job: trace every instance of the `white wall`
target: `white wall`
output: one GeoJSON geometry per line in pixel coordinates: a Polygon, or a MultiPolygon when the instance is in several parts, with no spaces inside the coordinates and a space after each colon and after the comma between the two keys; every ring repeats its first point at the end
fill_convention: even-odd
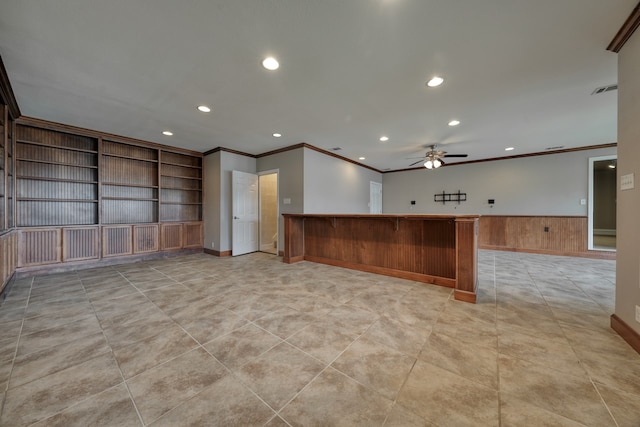
{"type": "Polygon", "coordinates": [[[610,148],[495,161],[445,167],[435,170],[424,169],[400,172],[387,173],[383,175],[383,213],[429,213],[503,215],[587,215],[587,205],[580,205],[580,199],[588,199],[588,157],[616,154],[616,148],[610,148]],[[434,194],[443,192],[454,193],[459,190],[467,195],[467,201],[459,204],[449,202],[445,204],[434,202],[434,194]],[[495,205],[490,207],[487,199],[495,199],[495,205]],[[411,200],[417,201],[415,207],[410,205],[411,200]]]}
{"type": "Polygon", "coordinates": [[[640,65],[640,31],[636,31],[619,53],[618,64],[618,135],[619,139],[618,152],[618,170],[617,248],[616,297],[615,314],[640,334],[640,324],[635,319],[635,307],[640,304],[640,227],[638,223],[640,208],[640,65]],[[635,189],[620,191],[620,176],[634,173],[635,189]]]}
{"type": "MultiPolygon", "coordinates": [[[[382,183],[382,174],[346,161],[316,151],[305,147],[304,152],[304,213],[369,213],[370,181],[382,183]]],[[[383,200],[386,195],[383,188],[383,200]]]]}

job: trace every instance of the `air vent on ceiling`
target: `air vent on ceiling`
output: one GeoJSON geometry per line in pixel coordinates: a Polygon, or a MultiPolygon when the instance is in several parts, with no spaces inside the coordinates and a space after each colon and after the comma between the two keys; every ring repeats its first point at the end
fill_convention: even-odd
{"type": "Polygon", "coordinates": [[[562,149],[565,147],[563,146],[551,146],[553,147],[548,147],[544,149],[546,150],[557,150],[562,149]]]}
{"type": "Polygon", "coordinates": [[[617,84],[613,84],[611,85],[605,86],[596,88],[591,94],[592,95],[600,94],[603,93],[616,90],[618,89],[618,85],[617,84]]]}
{"type": "Polygon", "coordinates": [[[333,151],[339,151],[343,149],[340,147],[335,147],[330,149],[333,151]]]}

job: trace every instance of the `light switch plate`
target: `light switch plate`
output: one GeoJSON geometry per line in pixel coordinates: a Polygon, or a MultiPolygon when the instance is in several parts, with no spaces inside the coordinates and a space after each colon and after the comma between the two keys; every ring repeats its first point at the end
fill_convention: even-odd
{"type": "Polygon", "coordinates": [[[623,175],[621,176],[620,185],[620,189],[622,190],[626,190],[633,189],[634,187],[634,174],[632,173],[630,174],[623,175]]]}
{"type": "Polygon", "coordinates": [[[283,204],[288,205],[292,204],[291,203],[291,198],[284,198],[283,200],[283,204]]]}

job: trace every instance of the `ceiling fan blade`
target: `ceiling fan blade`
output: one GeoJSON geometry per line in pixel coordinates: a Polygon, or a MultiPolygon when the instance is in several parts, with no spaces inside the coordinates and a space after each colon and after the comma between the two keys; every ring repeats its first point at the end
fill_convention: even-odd
{"type": "Polygon", "coordinates": [[[417,164],[422,163],[424,162],[424,158],[420,160],[409,165],[409,167],[413,166],[417,164]]]}
{"type": "Polygon", "coordinates": [[[463,158],[468,157],[468,154],[445,154],[443,157],[459,158],[463,158]]]}

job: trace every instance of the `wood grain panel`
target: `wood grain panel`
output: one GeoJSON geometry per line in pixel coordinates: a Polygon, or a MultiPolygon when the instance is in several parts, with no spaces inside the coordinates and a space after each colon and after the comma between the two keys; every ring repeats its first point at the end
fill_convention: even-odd
{"type": "Polygon", "coordinates": [[[511,250],[522,250],[553,254],[586,254],[590,252],[587,248],[588,225],[586,217],[544,216],[482,216],[479,222],[479,246],[485,248],[511,250]]]}
{"type": "Polygon", "coordinates": [[[202,247],[203,245],[203,227],[201,221],[196,223],[185,223],[183,233],[184,241],[183,248],[202,247]]]}
{"type": "Polygon", "coordinates": [[[151,224],[147,225],[133,225],[133,240],[134,248],[133,252],[137,254],[142,253],[154,252],[159,250],[159,228],[157,224],[151,224]]]}
{"type": "Polygon", "coordinates": [[[170,250],[181,249],[183,246],[182,240],[183,236],[183,226],[180,222],[175,224],[161,224],[161,250],[170,250]]]}
{"type": "Polygon", "coordinates": [[[202,167],[202,158],[194,156],[188,155],[162,150],[161,153],[161,161],[166,163],[170,163],[194,167],[202,167]]]}
{"type": "Polygon", "coordinates": [[[112,183],[117,183],[130,185],[153,186],[158,186],[158,181],[157,164],[155,163],[138,160],[117,157],[103,156],[102,163],[101,178],[103,182],[112,183]]]}
{"type": "Polygon", "coordinates": [[[17,232],[12,231],[0,235],[0,292],[4,288],[13,275],[16,269],[17,253],[18,249],[17,242],[17,232]]]}
{"type": "Polygon", "coordinates": [[[106,140],[103,140],[102,149],[103,154],[109,154],[126,157],[149,160],[158,160],[158,150],[156,149],[142,147],[138,145],[125,144],[106,140]]]}
{"type": "Polygon", "coordinates": [[[158,222],[157,213],[157,206],[158,202],[152,201],[130,200],[110,200],[102,199],[102,220],[103,224],[120,224],[143,223],[153,223],[158,222]]]}
{"type": "Polygon", "coordinates": [[[194,205],[172,204],[166,204],[162,203],[160,207],[160,221],[202,221],[202,207],[200,204],[194,205]]]}
{"type": "Polygon", "coordinates": [[[98,204],[94,202],[68,202],[52,200],[47,201],[19,200],[17,203],[17,227],[42,226],[65,225],[88,225],[97,223],[97,216],[98,204]]]}
{"type": "Polygon", "coordinates": [[[19,267],[32,266],[62,262],[62,253],[61,228],[48,228],[46,229],[26,229],[20,230],[19,239],[19,267]]]}
{"type": "Polygon", "coordinates": [[[100,257],[100,238],[99,227],[95,227],[67,228],[63,228],[63,262],[96,259],[100,257]]]}
{"type": "Polygon", "coordinates": [[[102,230],[103,234],[102,239],[102,256],[105,257],[128,255],[132,254],[132,226],[104,226],[102,230]]]}
{"type": "Polygon", "coordinates": [[[61,147],[97,151],[97,139],[85,136],[63,132],[59,132],[30,126],[18,125],[17,128],[17,139],[47,144],[49,145],[61,147]]]}
{"type": "Polygon", "coordinates": [[[285,215],[284,227],[285,229],[283,262],[292,263],[300,261],[304,259],[304,224],[306,219],[299,217],[293,217],[285,215]]]}

